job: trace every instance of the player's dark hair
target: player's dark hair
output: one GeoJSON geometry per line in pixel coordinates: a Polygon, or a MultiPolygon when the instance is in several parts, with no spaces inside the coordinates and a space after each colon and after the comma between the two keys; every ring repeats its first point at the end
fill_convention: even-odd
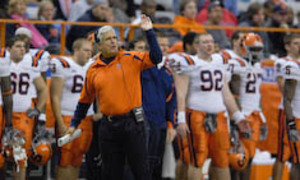
{"type": "Polygon", "coordinates": [[[293,34],[289,34],[284,37],[284,44],[287,45],[291,43],[294,39],[299,38],[300,38],[300,34],[291,33],[293,34]]]}
{"type": "Polygon", "coordinates": [[[197,33],[193,32],[190,32],[186,34],[183,38],[183,47],[185,52],[186,50],[186,45],[189,44],[187,45],[192,45],[194,41],[197,36],[197,33]]]}
{"type": "Polygon", "coordinates": [[[16,37],[13,37],[7,40],[6,43],[6,47],[12,48],[11,47],[16,43],[14,42],[20,41],[24,42],[25,44],[25,42],[24,38],[23,38],[19,36],[14,36],[16,37]]]}

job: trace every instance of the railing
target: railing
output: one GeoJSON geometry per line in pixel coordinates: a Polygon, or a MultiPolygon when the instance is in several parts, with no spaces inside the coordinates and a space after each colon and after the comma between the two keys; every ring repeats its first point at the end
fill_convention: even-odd
{"type": "MultiPolygon", "coordinates": [[[[85,22],[81,22],[59,21],[51,21],[29,20],[20,20],[4,19],[0,19],[0,29],[1,45],[4,45],[5,43],[6,24],[9,23],[19,23],[24,22],[22,23],[39,24],[60,24],[61,26],[60,40],[61,48],[61,54],[63,55],[65,51],[66,39],[66,26],[69,25],[90,26],[99,26],[110,25],[114,27],[118,27],[119,28],[120,36],[120,41],[124,43],[124,36],[125,28],[129,27],[130,28],[137,28],[141,26],[139,25],[128,24],[120,23],[115,23],[85,22]]],[[[300,29],[294,28],[283,28],[261,27],[250,27],[228,26],[221,26],[207,25],[203,25],[205,29],[219,29],[230,30],[251,31],[256,31],[277,32],[287,32],[300,33],[300,29]]],[[[195,27],[191,25],[185,25],[163,24],[154,24],[155,29],[156,28],[185,28],[190,29],[195,27]]]]}

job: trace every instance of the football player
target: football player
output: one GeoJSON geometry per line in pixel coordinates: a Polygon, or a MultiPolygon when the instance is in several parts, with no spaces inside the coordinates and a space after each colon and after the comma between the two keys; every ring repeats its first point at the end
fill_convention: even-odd
{"type": "MultiPolygon", "coordinates": [[[[73,47],[74,52],[72,57],[59,57],[51,59],[51,89],[50,87],[52,109],[55,117],[56,129],[56,134],[58,138],[64,135],[67,128],[70,124],[72,116],[76,108],[77,101],[81,92],[85,78],[86,72],[93,61],[88,62],[91,57],[92,49],[92,43],[85,39],[79,39],[74,42],[73,47]]],[[[83,154],[88,151],[92,138],[92,118],[93,112],[92,107],[88,110],[88,115],[78,127],[83,130],[81,136],[75,140],[59,148],[60,157],[58,165],[56,178],[59,180],[70,179],[78,179],[79,175],[79,169],[82,162],[83,154]]]]}
{"type": "Polygon", "coordinates": [[[251,161],[255,154],[255,150],[259,141],[265,139],[267,135],[267,129],[265,117],[261,111],[260,104],[260,87],[262,79],[262,75],[263,71],[259,62],[263,58],[262,56],[263,44],[260,36],[254,33],[241,33],[237,34],[237,38],[234,45],[234,52],[237,52],[232,57],[229,62],[229,69],[232,75],[230,83],[230,87],[233,93],[237,97],[237,101],[240,106],[242,111],[247,117],[250,121],[250,124],[253,131],[252,134],[252,139],[248,139],[241,137],[242,142],[248,150],[250,156],[250,160],[246,169],[240,172],[233,170],[232,178],[236,179],[238,175],[245,179],[250,179],[250,173],[251,161]]]}
{"type": "Polygon", "coordinates": [[[227,116],[225,112],[227,108],[230,115],[236,122],[241,132],[248,136],[250,132],[250,128],[242,113],[240,112],[228,87],[226,74],[226,62],[218,55],[212,55],[215,51],[213,37],[209,34],[199,34],[197,38],[197,56],[190,56],[186,54],[173,54],[168,57],[168,63],[173,70],[177,95],[178,113],[178,125],[177,130],[181,139],[182,159],[189,163],[188,172],[188,179],[202,179],[202,167],[209,153],[212,159],[211,174],[213,179],[230,179],[228,155],[229,143],[229,133],[227,125],[227,116]]]}
{"type": "Polygon", "coordinates": [[[8,48],[7,48],[10,53],[11,66],[10,67],[11,76],[11,80],[13,95],[13,101],[15,102],[13,105],[13,115],[12,119],[13,129],[19,131],[25,139],[24,145],[17,146],[21,148],[19,149],[13,150],[13,153],[16,164],[17,164],[18,172],[14,171],[14,178],[25,179],[26,175],[27,157],[31,152],[33,133],[35,123],[34,118],[37,118],[44,107],[46,102],[47,96],[47,88],[45,83],[40,73],[37,68],[33,66],[33,64],[28,62],[33,62],[32,56],[28,61],[24,56],[26,51],[26,44],[24,40],[18,37],[16,37],[9,41],[8,42],[8,48]],[[37,90],[38,100],[36,106],[32,106],[32,95],[30,91],[31,88],[35,88],[37,90]],[[26,150],[26,154],[22,153],[22,148],[26,150]]]}

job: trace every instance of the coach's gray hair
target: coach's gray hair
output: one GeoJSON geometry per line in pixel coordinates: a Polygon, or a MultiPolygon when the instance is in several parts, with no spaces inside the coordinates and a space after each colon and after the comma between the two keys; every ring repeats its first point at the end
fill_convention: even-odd
{"type": "Polygon", "coordinates": [[[112,26],[110,26],[106,25],[108,26],[104,26],[100,28],[99,29],[97,33],[97,38],[98,42],[102,42],[103,34],[104,34],[109,31],[114,31],[115,33],[115,31],[112,26]]]}

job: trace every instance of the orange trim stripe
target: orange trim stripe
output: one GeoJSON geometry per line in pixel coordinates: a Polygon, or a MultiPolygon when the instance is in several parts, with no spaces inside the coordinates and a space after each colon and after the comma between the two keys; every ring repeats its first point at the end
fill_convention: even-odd
{"type": "Polygon", "coordinates": [[[193,60],[188,56],[182,55],[184,54],[179,53],[178,55],[184,58],[188,64],[189,65],[194,65],[195,64],[193,60]]]}
{"type": "Polygon", "coordinates": [[[1,50],[0,57],[5,57],[5,48],[2,48],[1,50]]]}
{"type": "Polygon", "coordinates": [[[37,67],[38,65],[38,59],[35,57],[33,57],[32,67],[33,65],[33,67],[37,67]]]}
{"type": "Polygon", "coordinates": [[[288,61],[296,62],[299,66],[300,64],[300,62],[295,59],[291,60],[288,61]]]}
{"type": "Polygon", "coordinates": [[[184,57],[189,61],[190,65],[194,65],[195,64],[193,60],[191,60],[193,59],[188,56],[184,57]]]}
{"type": "Polygon", "coordinates": [[[70,68],[70,66],[68,62],[64,59],[60,57],[57,57],[58,61],[59,59],[64,68],[70,68]]]}
{"type": "Polygon", "coordinates": [[[245,67],[245,62],[242,60],[238,58],[235,58],[235,60],[239,62],[242,67],[245,67]]]}
{"type": "Polygon", "coordinates": [[[172,84],[172,91],[168,96],[166,100],[166,102],[169,102],[172,98],[174,93],[173,88],[174,90],[174,84],[172,84]]]}
{"type": "Polygon", "coordinates": [[[42,49],[38,51],[35,56],[38,60],[40,59],[42,55],[45,51],[42,49]]]}
{"type": "Polygon", "coordinates": [[[221,55],[224,61],[224,64],[228,64],[229,59],[231,59],[231,57],[229,53],[227,51],[223,50],[222,51],[222,55],[221,55]]]}

